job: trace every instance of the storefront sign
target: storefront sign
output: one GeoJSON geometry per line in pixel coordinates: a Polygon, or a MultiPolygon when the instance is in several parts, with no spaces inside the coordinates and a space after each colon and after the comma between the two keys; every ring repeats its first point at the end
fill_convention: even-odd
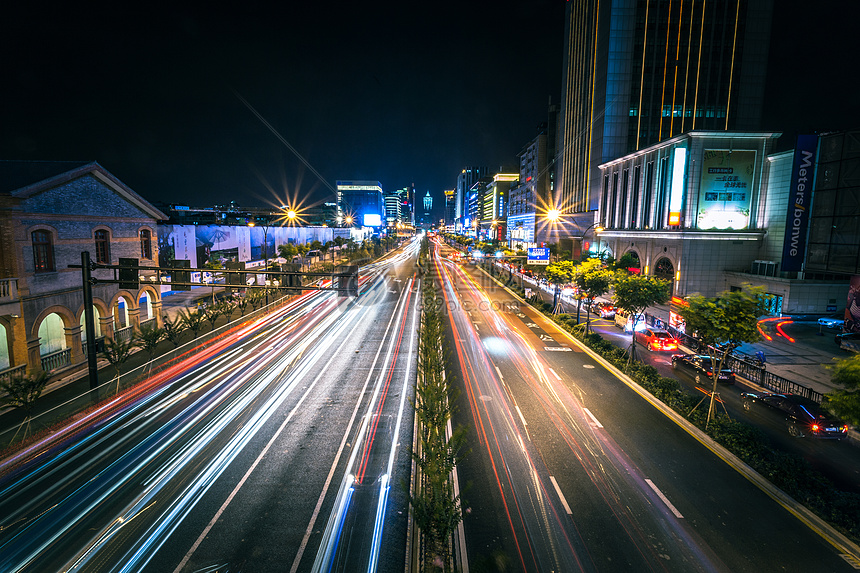
{"type": "Polygon", "coordinates": [[[792,272],[801,271],[806,249],[806,236],[814,177],[815,159],[818,141],[818,136],[814,135],[798,135],[793,161],[789,202],[787,213],[781,271],[792,272]]]}

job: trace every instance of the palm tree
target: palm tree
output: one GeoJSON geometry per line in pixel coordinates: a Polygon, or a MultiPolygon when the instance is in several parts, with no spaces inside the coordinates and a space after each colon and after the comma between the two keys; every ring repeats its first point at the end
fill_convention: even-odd
{"type": "Polygon", "coordinates": [[[194,339],[196,339],[200,330],[202,329],[205,318],[205,314],[197,310],[183,309],[180,312],[181,319],[187,329],[192,331],[194,339]]]}
{"type": "Polygon", "coordinates": [[[223,304],[219,302],[219,303],[211,305],[205,310],[204,315],[205,319],[210,322],[211,331],[215,329],[215,324],[220,317],[225,314],[225,310],[223,304]]]}
{"type": "Polygon", "coordinates": [[[157,346],[160,341],[166,337],[165,329],[154,326],[143,326],[141,330],[134,335],[134,345],[147,353],[151,362],[156,352],[157,346]]]}
{"type": "Polygon", "coordinates": [[[251,294],[252,290],[248,288],[244,296],[240,296],[236,299],[235,306],[240,310],[241,316],[244,316],[244,313],[251,302],[251,294]]]}
{"type": "Polygon", "coordinates": [[[175,349],[179,344],[179,340],[185,329],[184,324],[180,316],[172,319],[165,315],[163,318],[163,323],[164,337],[172,343],[175,349]]]}
{"type": "Polygon", "coordinates": [[[30,428],[32,406],[41,394],[48,381],[48,374],[43,371],[35,376],[14,376],[7,380],[0,381],[0,390],[6,395],[0,395],[0,404],[22,408],[25,412],[25,418],[12,438],[10,444],[17,436],[19,431],[23,428],[22,442],[25,439],[30,428]]]}
{"type": "Polygon", "coordinates": [[[119,383],[119,378],[121,374],[121,369],[122,365],[129,357],[134,347],[134,343],[130,340],[106,338],[105,343],[105,349],[102,354],[116,370],[117,390],[118,395],[119,383]]]}

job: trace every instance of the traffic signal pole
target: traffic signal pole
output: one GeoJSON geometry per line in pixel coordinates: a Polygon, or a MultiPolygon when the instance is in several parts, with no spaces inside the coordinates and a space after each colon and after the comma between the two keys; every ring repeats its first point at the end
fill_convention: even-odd
{"type": "Polygon", "coordinates": [[[93,283],[91,274],[92,268],[89,251],[83,251],[81,254],[81,265],[84,306],[85,328],[87,343],[87,353],[88,373],[90,389],[95,390],[98,386],[97,352],[94,320],[92,287],[93,283]]]}

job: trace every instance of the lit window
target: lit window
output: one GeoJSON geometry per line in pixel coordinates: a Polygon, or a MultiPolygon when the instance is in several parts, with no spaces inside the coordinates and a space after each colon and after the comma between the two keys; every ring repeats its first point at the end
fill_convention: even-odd
{"type": "Polygon", "coordinates": [[[151,230],[145,229],[140,231],[140,238],[141,258],[143,259],[152,260],[151,235],[151,230]]]}
{"type": "Polygon", "coordinates": [[[52,238],[52,234],[48,231],[42,230],[32,231],[31,235],[34,258],[34,270],[36,273],[45,272],[51,272],[55,271],[52,238]]]}
{"type": "Polygon", "coordinates": [[[108,231],[104,230],[98,230],[94,232],[95,246],[95,258],[97,263],[110,264],[110,239],[108,231]]]}

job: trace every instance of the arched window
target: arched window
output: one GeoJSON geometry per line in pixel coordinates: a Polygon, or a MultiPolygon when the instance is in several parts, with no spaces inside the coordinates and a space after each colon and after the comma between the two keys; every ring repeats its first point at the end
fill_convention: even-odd
{"type": "Polygon", "coordinates": [[[668,281],[669,287],[669,291],[670,297],[674,292],[675,270],[671,261],[667,258],[663,257],[658,260],[654,270],[654,276],[661,279],[668,281]]]}
{"type": "Polygon", "coordinates": [[[110,236],[108,230],[98,230],[94,232],[95,246],[95,258],[97,263],[110,264],[110,236]]]}
{"type": "Polygon", "coordinates": [[[36,230],[31,233],[34,262],[34,272],[38,273],[55,271],[54,255],[53,251],[52,234],[50,231],[42,230],[36,230]]]}
{"type": "Polygon", "coordinates": [[[140,230],[140,237],[141,259],[152,260],[152,249],[151,244],[152,242],[151,231],[147,229],[140,230]]]}

